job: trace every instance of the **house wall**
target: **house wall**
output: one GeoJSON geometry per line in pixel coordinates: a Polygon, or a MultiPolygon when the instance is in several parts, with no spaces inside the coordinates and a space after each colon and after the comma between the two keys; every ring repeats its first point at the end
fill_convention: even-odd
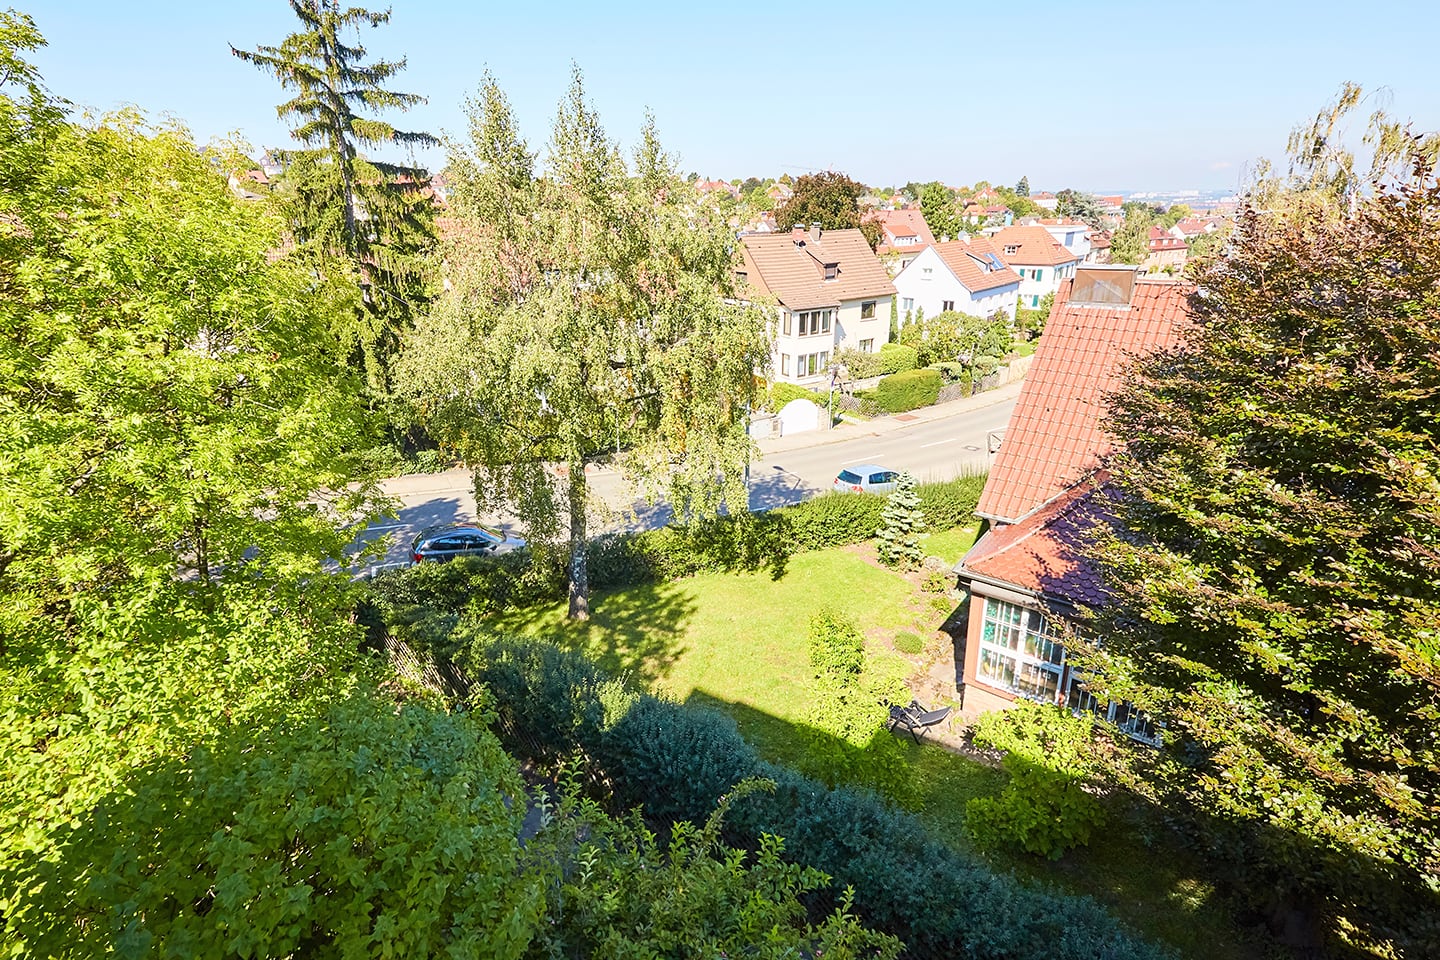
{"type": "Polygon", "coordinates": [[[903,324],[905,311],[904,302],[907,297],[914,300],[914,309],[923,309],[926,317],[933,317],[941,312],[944,301],[953,301],[957,311],[979,316],[988,316],[1000,309],[1013,318],[1019,285],[1012,284],[983,292],[979,298],[974,298],[934,250],[928,248],[894,279],[900,304],[900,316],[903,324]],[[932,272],[925,274],[927,268],[932,272]]]}
{"type": "Polygon", "coordinates": [[[844,349],[860,349],[861,341],[873,339],[872,352],[877,352],[888,339],[891,297],[887,295],[871,298],[843,301],[833,315],[830,333],[798,335],[797,314],[805,311],[791,311],[784,307],[778,309],[775,323],[770,375],[773,380],[808,386],[828,384],[830,376],[828,366],[811,374],[798,374],[796,365],[798,358],[819,353],[828,354],[828,364],[833,364],[838,351],[844,349]],[[862,304],[873,300],[876,312],[873,318],[861,319],[862,304]],[[791,335],[784,334],[784,318],[788,312],[791,318],[791,335]],[[788,357],[788,374],[786,370],[785,357],[788,357]]]}
{"type": "Polygon", "coordinates": [[[1044,266],[1024,265],[1014,262],[1009,265],[1020,274],[1019,297],[1023,306],[1028,309],[1033,309],[1046,294],[1056,293],[1061,281],[1069,277],[1073,277],[1078,261],[1073,261],[1057,266],[1044,266]]]}
{"type": "Polygon", "coordinates": [[[867,339],[873,341],[871,352],[878,352],[881,346],[888,341],[891,298],[889,294],[863,300],[842,301],[838,314],[839,320],[835,349],[860,349],[861,342],[867,339]],[[875,302],[874,316],[868,319],[861,319],[862,304],[866,302],[875,302]]]}
{"type": "MultiPolygon", "coordinates": [[[[1017,699],[1017,694],[1001,688],[991,686],[979,678],[978,667],[986,597],[992,597],[1042,613],[1039,603],[1025,595],[978,582],[962,582],[960,587],[969,589],[971,595],[966,631],[965,655],[962,676],[965,687],[963,701],[964,713],[968,716],[1010,707],[1017,699]]],[[[1061,690],[1066,688],[1062,681],[1061,690]]]]}
{"type": "Polygon", "coordinates": [[[1056,242],[1062,245],[1079,260],[1084,261],[1088,258],[1091,248],[1088,227],[1064,225],[1045,225],[1044,227],[1056,242]]]}

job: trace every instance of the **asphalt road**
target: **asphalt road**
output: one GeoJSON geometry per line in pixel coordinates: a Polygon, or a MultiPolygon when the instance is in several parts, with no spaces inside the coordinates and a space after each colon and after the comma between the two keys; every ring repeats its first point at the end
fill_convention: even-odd
{"type": "MultiPolygon", "coordinates": [[[[968,470],[987,470],[994,455],[989,451],[991,435],[1004,430],[1015,401],[1016,386],[949,406],[955,409],[932,408],[910,423],[892,417],[872,424],[843,426],[831,431],[760,442],[762,456],[750,468],[750,509],[766,509],[798,501],[828,489],[840,468],[865,462],[911,472],[920,480],[948,480],[968,470]]],[[[455,468],[444,473],[400,476],[383,482],[384,492],[396,501],[398,517],[370,527],[364,541],[390,535],[390,544],[381,563],[405,561],[411,540],[418,531],[431,524],[477,519],[470,471],[455,468]]],[[[636,501],[619,475],[601,468],[590,475],[592,489],[612,510],[603,527],[633,529],[662,526],[672,518],[668,507],[636,501]]],[[[522,528],[495,517],[482,518],[524,536],[522,528]]]]}

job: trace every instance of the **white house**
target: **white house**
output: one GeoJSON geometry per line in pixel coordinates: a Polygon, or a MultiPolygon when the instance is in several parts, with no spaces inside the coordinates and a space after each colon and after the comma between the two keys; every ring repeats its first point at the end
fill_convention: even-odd
{"type": "Polygon", "coordinates": [[[1054,241],[1064,247],[1082,262],[1089,262],[1091,250],[1090,234],[1092,229],[1088,224],[1069,218],[1048,218],[1022,221],[1022,225],[1034,224],[1043,227],[1050,235],[1054,241]]]}
{"type": "Polygon", "coordinates": [[[892,275],[896,274],[911,262],[922,250],[937,242],[920,209],[912,208],[875,211],[868,215],[880,226],[881,236],[876,252],[892,275]]]}
{"type": "Polygon", "coordinates": [[[978,239],[938,243],[922,251],[894,279],[901,317],[923,310],[925,316],[931,317],[948,310],[985,317],[1000,311],[1013,318],[1021,281],[1019,276],[1005,264],[989,241],[978,239]]]}
{"type": "Polygon", "coordinates": [[[741,278],[757,292],[777,300],[771,373],[776,380],[814,387],[827,382],[835,353],[842,348],[875,353],[888,339],[891,304],[895,291],[886,271],[858,229],[823,231],[817,226],[807,231],[798,227],[787,233],[743,235],[741,278]]]}
{"type": "Polygon", "coordinates": [[[996,232],[991,239],[1003,261],[1020,276],[1019,296],[1020,304],[1027,309],[1037,308],[1045,295],[1057,292],[1062,281],[1074,276],[1081,259],[1055,241],[1049,232],[1041,226],[1012,226],[996,232]]]}

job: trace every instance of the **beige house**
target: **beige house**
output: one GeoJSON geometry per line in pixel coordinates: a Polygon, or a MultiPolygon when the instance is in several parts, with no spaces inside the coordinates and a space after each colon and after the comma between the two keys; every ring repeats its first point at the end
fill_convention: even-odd
{"type": "Polygon", "coordinates": [[[890,311],[895,289],[885,269],[858,229],[823,231],[816,225],[808,231],[798,227],[787,233],[743,235],[741,278],[760,294],[777,300],[777,314],[774,322],[771,376],[778,381],[817,387],[828,383],[837,350],[846,349],[875,352],[888,340],[890,311]]]}

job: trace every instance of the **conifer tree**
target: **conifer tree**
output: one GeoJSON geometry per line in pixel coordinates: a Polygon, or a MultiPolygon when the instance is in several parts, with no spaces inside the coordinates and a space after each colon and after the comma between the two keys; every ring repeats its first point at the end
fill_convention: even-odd
{"type": "Polygon", "coordinates": [[[882,525],[877,535],[879,559],[888,566],[909,570],[919,565],[923,555],[916,535],[925,526],[914,478],[909,472],[901,472],[898,478],[896,489],[888,496],[882,515],[882,525]]]}
{"type": "Polygon", "coordinates": [[[411,150],[439,145],[430,133],[400,131],[388,122],[359,112],[405,111],[426,101],[421,95],[390,90],[383,85],[406,67],[405,59],[368,61],[364,46],[343,42],[350,31],[387,24],[391,13],[339,7],[336,0],[288,0],[304,28],[276,46],[262,45],[251,51],[231,48],[233,55],[269,73],[296,96],[277,107],[277,113],[297,123],[291,133],[308,148],[285,153],[281,193],[296,242],[325,254],[339,254],[355,265],[365,294],[353,328],[339,332],[352,348],[373,396],[383,396],[389,389],[391,359],[425,299],[422,265],[435,236],[428,173],[414,163],[393,163],[365,154],[362,149],[397,147],[411,150]]]}

